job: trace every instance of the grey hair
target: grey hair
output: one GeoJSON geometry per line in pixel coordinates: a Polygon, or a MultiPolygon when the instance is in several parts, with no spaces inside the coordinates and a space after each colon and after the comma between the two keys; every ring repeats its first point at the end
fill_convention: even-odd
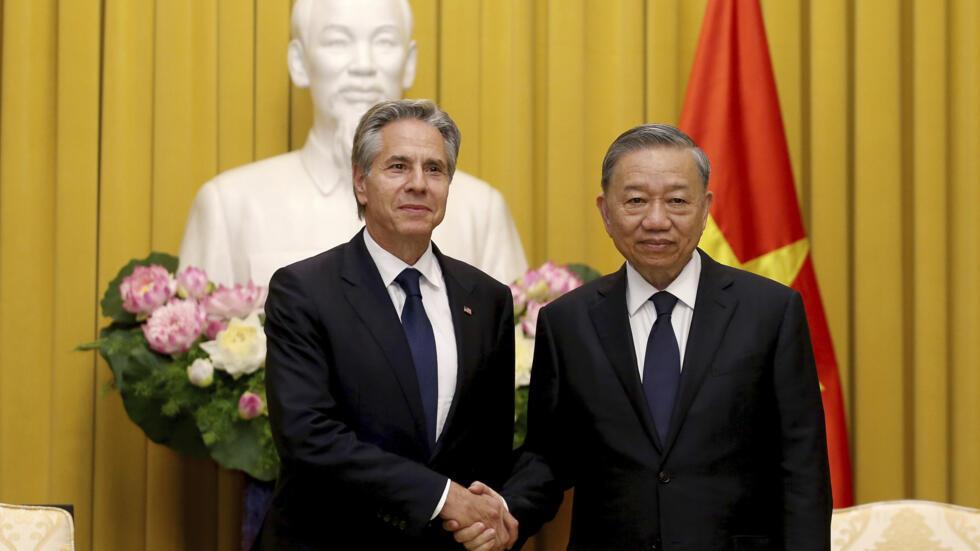
{"type": "MultiPolygon", "coordinates": [[[[309,27],[312,23],[313,7],[316,3],[326,1],[324,0],[295,0],[291,14],[291,27],[292,37],[301,41],[305,46],[309,37],[309,27]]],[[[406,35],[405,39],[407,43],[411,39],[413,30],[413,16],[408,0],[397,0],[398,7],[402,13],[405,24],[406,35]]]]}
{"type": "MultiPolygon", "coordinates": [[[[381,132],[384,127],[396,121],[409,119],[418,120],[428,124],[437,130],[442,135],[447,161],[448,178],[451,180],[455,172],[461,141],[461,134],[456,124],[450,116],[430,100],[418,100],[400,99],[383,101],[370,108],[362,117],[355,132],[351,156],[352,166],[357,168],[365,176],[369,175],[373,163],[381,149],[381,132]]],[[[363,219],[364,207],[358,201],[358,216],[363,219]]]]}
{"type": "Polygon", "coordinates": [[[711,169],[710,162],[705,152],[696,144],[692,138],[674,126],[663,124],[645,124],[633,128],[623,133],[612,143],[607,151],[602,164],[601,185],[604,193],[608,188],[616,165],[624,155],[639,150],[661,148],[690,149],[703,185],[707,189],[711,169]]]}

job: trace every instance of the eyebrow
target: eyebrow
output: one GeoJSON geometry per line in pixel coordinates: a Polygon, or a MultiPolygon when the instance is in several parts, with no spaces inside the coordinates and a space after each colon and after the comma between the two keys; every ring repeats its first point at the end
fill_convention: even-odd
{"type": "MultiPolygon", "coordinates": [[[[327,24],[320,28],[316,35],[318,35],[333,31],[342,33],[353,36],[350,26],[335,24],[327,24]]],[[[375,37],[383,33],[390,32],[400,36],[403,34],[399,26],[392,24],[385,24],[376,28],[372,31],[371,36],[375,37]]]]}
{"type": "MultiPolygon", "coordinates": [[[[624,186],[624,191],[647,191],[647,186],[643,184],[633,183],[626,183],[624,186]]],[[[668,183],[666,188],[670,191],[677,190],[685,190],[689,187],[686,183],[680,182],[676,182],[674,183],[668,183]]]]}
{"type": "MultiPolygon", "coordinates": [[[[404,155],[392,155],[384,160],[385,165],[395,162],[410,164],[414,164],[414,159],[404,155]]],[[[441,159],[437,158],[427,158],[422,161],[422,165],[434,164],[442,168],[446,168],[447,163],[441,159]]]]}
{"type": "Polygon", "coordinates": [[[376,36],[384,32],[392,32],[401,35],[401,29],[397,26],[393,24],[387,24],[381,26],[374,30],[371,36],[376,36]]]}
{"type": "Polygon", "coordinates": [[[341,32],[348,35],[352,34],[349,28],[346,26],[334,24],[328,24],[319,29],[319,31],[315,34],[320,35],[332,31],[341,32]]]}
{"type": "Polygon", "coordinates": [[[411,164],[413,160],[406,156],[402,155],[392,155],[384,160],[384,164],[389,164],[393,162],[398,162],[411,164]]]}

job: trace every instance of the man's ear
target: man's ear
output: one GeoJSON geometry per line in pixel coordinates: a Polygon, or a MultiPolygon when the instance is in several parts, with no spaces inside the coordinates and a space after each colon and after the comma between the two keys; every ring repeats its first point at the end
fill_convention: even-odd
{"type": "Polygon", "coordinates": [[[310,83],[310,79],[307,67],[305,51],[304,47],[300,39],[295,38],[290,41],[288,46],[287,57],[287,64],[292,83],[299,88],[308,88],[310,83]]]}
{"type": "Polygon", "coordinates": [[[353,188],[357,202],[361,205],[365,205],[367,200],[366,193],[366,174],[355,164],[353,168],[352,176],[353,188]]]}
{"type": "Polygon", "coordinates": [[[710,191],[706,191],[704,199],[704,217],[702,225],[702,233],[706,226],[707,220],[710,215],[710,212],[713,201],[713,193],[710,191]]]}
{"type": "Polygon", "coordinates": [[[596,198],[596,205],[602,219],[605,228],[608,234],[609,232],[609,228],[610,224],[609,217],[607,209],[608,207],[606,203],[604,193],[600,193],[596,198]]]}
{"type": "Polygon", "coordinates": [[[417,48],[415,40],[411,40],[408,47],[402,81],[402,89],[406,90],[412,86],[414,82],[416,74],[417,56],[417,48]]]}

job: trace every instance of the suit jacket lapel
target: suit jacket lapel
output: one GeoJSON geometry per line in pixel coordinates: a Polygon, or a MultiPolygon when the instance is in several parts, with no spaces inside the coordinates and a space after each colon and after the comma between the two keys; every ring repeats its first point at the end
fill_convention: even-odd
{"type": "Polygon", "coordinates": [[[396,377],[414,418],[415,428],[420,442],[426,442],[427,435],[421,397],[410,348],[401,323],[378,271],[368,252],[364,242],[363,229],[347,244],[341,274],[345,282],[344,292],[355,312],[361,319],[384,354],[396,377]]]}
{"type": "Polygon", "coordinates": [[[651,417],[639,375],[626,304],[626,271],[624,265],[620,270],[605,279],[598,288],[599,299],[590,311],[592,321],[603,349],[619,379],[634,410],[646,432],[658,450],[662,448],[651,417]]]}
{"type": "Polygon", "coordinates": [[[433,243],[433,250],[440,264],[442,271],[454,328],[457,352],[457,371],[456,384],[451,405],[444,425],[433,452],[433,458],[442,450],[445,437],[454,426],[455,415],[462,395],[469,387],[468,383],[475,373],[480,361],[479,350],[468,343],[478,342],[479,331],[490,329],[481,326],[473,315],[464,315],[463,308],[468,305],[467,301],[474,287],[474,283],[466,278],[449,264],[439,249],[433,243]]]}
{"type": "Polygon", "coordinates": [[[668,432],[665,454],[668,453],[682,427],[686,415],[710,367],[737,305],[737,300],[725,289],[732,284],[732,280],[721,269],[720,265],[701,251],[702,267],[696,301],[679,387],[672,414],[670,428],[668,432]]]}

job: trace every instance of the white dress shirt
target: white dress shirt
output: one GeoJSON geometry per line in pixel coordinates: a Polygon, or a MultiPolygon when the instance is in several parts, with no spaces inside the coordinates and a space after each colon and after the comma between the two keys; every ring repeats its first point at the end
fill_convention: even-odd
{"type": "MultiPolygon", "coordinates": [[[[631,264],[627,262],[627,308],[640,378],[642,382],[647,344],[651,330],[658,316],[654,305],[650,299],[655,293],[661,291],[648,282],[631,264]]],[[[701,271],[701,260],[699,252],[695,251],[689,261],[675,279],[663,290],[675,296],[678,300],[671,314],[671,324],[678,344],[681,367],[684,362],[686,347],[692,321],[701,271]]]]}
{"type": "MultiPolygon", "coordinates": [[[[414,268],[421,273],[420,284],[423,306],[432,327],[436,345],[438,390],[436,428],[437,439],[442,431],[453,399],[457,376],[457,353],[455,333],[445,283],[439,262],[432,251],[431,240],[426,250],[415,264],[411,266],[381,247],[371,236],[369,231],[364,230],[364,239],[368,252],[377,268],[397,313],[400,319],[407,295],[395,279],[405,269],[414,268]]],[[[435,518],[441,511],[448,496],[450,481],[448,479],[442,496],[431,518],[435,518]]]]}

